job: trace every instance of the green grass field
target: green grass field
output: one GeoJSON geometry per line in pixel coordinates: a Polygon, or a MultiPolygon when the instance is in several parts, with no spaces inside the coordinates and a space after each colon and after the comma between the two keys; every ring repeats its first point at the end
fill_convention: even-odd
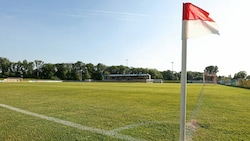
{"type": "MultiPolygon", "coordinates": [[[[58,120],[68,121],[83,126],[82,128],[77,128],[49,120],[16,111],[0,106],[0,140],[6,141],[37,140],[62,140],[69,141],[90,140],[97,141],[101,140],[105,141],[128,140],[171,140],[179,140],[180,90],[180,84],[172,84],[168,83],[160,84],[132,83],[57,83],[32,83],[25,82],[21,83],[0,83],[0,104],[10,106],[58,120]]],[[[216,85],[206,85],[203,90],[201,84],[188,84],[187,89],[187,124],[188,128],[187,135],[188,139],[196,141],[203,140],[230,140],[245,141],[250,140],[250,90],[246,89],[216,85]]]]}

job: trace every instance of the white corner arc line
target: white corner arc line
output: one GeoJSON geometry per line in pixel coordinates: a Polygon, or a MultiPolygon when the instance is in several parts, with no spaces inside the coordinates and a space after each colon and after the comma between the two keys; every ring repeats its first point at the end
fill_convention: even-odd
{"type": "Polygon", "coordinates": [[[35,117],[36,117],[50,121],[54,121],[53,122],[62,124],[68,126],[76,128],[82,130],[89,131],[91,132],[100,134],[110,136],[116,138],[123,139],[121,140],[136,141],[145,141],[142,139],[137,139],[130,136],[117,133],[111,130],[112,131],[101,130],[103,129],[94,128],[86,126],[72,122],[64,120],[63,120],[56,118],[39,114],[25,110],[0,103],[0,107],[2,107],[11,110],[28,115],[35,117]]]}

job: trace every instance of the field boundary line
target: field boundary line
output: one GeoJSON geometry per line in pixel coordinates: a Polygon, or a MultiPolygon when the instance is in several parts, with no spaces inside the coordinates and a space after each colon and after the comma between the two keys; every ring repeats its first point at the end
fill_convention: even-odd
{"type": "Polygon", "coordinates": [[[196,117],[198,113],[200,107],[203,94],[203,92],[205,85],[203,85],[198,98],[196,102],[196,103],[195,107],[190,116],[189,119],[192,119],[196,117]]]}
{"type": "Polygon", "coordinates": [[[205,86],[204,83],[201,89],[200,93],[195,106],[194,109],[189,117],[190,120],[189,121],[186,126],[186,135],[187,133],[186,137],[187,141],[192,141],[192,139],[194,135],[196,130],[197,130],[198,126],[198,121],[195,119],[198,113],[200,107],[203,94],[203,91],[205,86]]]}
{"type": "Polygon", "coordinates": [[[143,139],[139,139],[131,137],[131,136],[120,134],[116,132],[113,130],[109,131],[101,129],[89,127],[87,126],[83,126],[83,125],[68,121],[59,119],[57,118],[52,117],[40,114],[39,114],[25,110],[0,103],[0,107],[1,107],[17,112],[21,113],[35,117],[43,119],[64,125],[71,127],[73,127],[82,130],[89,131],[91,132],[100,134],[117,138],[124,140],[133,141],[144,141],[143,139]]]}
{"type": "Polygon", "coordinates": [[[140,126],[148,124],[149,124],[151,123],[144,122],[142,123],[133,124],[121,127],[111,130],[109,131],[114,132],[118,132],[129,129],[140,126]]]}

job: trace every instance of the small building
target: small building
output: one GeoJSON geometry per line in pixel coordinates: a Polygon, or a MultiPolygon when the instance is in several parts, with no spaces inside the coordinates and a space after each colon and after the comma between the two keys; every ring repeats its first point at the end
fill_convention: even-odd
{"type": "Polygon", "coordinates": [[[104,81],[115,82],[152,82],[151,75],[149,74],[105,74],[107,75],[103,75],[104,79],[104,81]]]}

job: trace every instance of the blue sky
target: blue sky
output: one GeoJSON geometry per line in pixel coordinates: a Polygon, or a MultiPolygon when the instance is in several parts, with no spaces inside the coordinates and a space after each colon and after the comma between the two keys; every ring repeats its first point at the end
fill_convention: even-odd
{"type": "MultiPolygon", "coordinates": [[[[154,68],[160,70],[172,70],[172,61],[174,71],[181,71],[181,33],[182,3],[187,1],[176,0],[172,1],[164,0],[21,0],[0,0],[0,56],[5,57],[13,61],[21,61],[25,59],[29,61],[41,60],[47,63],[73,63],[77,61],[81,61],[95,64],[102,63],[108,66],[115,65],[127,65],[130,67],[154,68]]],[[[250,75],[248,35],[250,31],[249,26],[247,1],[241,0],[236,1],[230,0],[194,0],[190,2],[202,8],[210,13],[210,17],[214,19],[219,26],[221,36],[213,35],[209,35],[188,40],[187,70],[202,72],[206,66],[215,65],[219,67],[219,75],[233,75],[240,71],[246,71],[250,75]]]]}

